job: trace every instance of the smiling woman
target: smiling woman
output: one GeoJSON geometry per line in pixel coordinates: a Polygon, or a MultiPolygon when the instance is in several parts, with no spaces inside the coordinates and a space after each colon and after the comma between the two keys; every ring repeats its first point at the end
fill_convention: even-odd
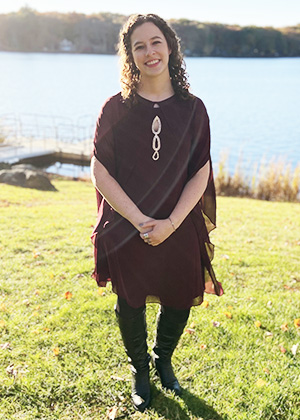
{"type": "Polygon", "coordinates": [[[191,96],[189,92],[189,84],[187,80],[183,58],[180,48],[179,38],[168,24],[157,16],[154,20],[153,15],[146,15],[147,19],[138,18],[136,22],[134,17],[128,20],[120,34],[119,53],[121,60],[121,77],[122,95],[124,99],[129,99],[129,102],[135,102],[137,90],[143,96],[142,89],[147,90],[147,95],[155,100],[164,98],[176,93],[180,98],[185,99],[191,96]],[[141,75],[141,71],[149,70],[153,67],[154,72],[146,74],[155,76],[156,67],[159,74],[162,73],[160,78],[150,79],[141,75]],[[156,91],[154,91],[153,81],[155,80],[156,91]]]}
{"type": "Polygon", "coordinates": [[[94,142],[94,155],[92,159],[92,179],[97,191],[99,211],[98,221],[92,236],[95,247],[95,267],[94,276],[99,286],[104,286],[109,279],[118,296],[116,313],[126,351],[132,367],[132,398],[134,407],[142,412],[150,403],[149,362],[146,339],[145,304],[155,302],[161,304],[158,322],[156,339],[151,359],[164,387],[180,395],[181,389],[171,364],[171,357],[187,322],[191,306],[202,304],[204,291],[221,295],[223,289],[216,279],[210,262],[213,252],[208,233],[215,225],[215,194],[210,155],[210,139],[209,120],[203,101],[190,94],[178,38],[168,24],[156,15],[132,15],[120,34],[121,77],[122,91],[106,101],[98,119],[94,142]]]}

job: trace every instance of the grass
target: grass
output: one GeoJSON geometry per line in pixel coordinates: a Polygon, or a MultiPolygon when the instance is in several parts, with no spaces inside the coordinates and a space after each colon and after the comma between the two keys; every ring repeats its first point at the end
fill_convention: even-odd
{"type": "MultiPolygon", "coordinates": [[[[194,334],[185,333],[173,357],[176,372],[184,389],[183,397],[179,398],[162,390],[158,380],[151,371],[153,402],[145,414],[135,413],[130,404],[130,374],[113,311],[115,297],[110,288],[99,290],[90,276],[93,266],[92,250],[90,235],[96,216],[95,193],[90,183],[61,180],[54,180],[58,192],[43,192],[0,184],[1,237],[0,242],[0,420],[60,419],[119,419],[184,420],[298,420],[300,416],[299,388],[300,346],[296,355],[291,351],[300,340],[300,329],[294,325],[294,320],[299,318],[300,270],[299,266],[300,221],[299,203],[269,202],[243,198],[218,197],[218,229],[213,232],[212,239],[216,246],[214,265],[218,278],[226,289],[223,297],[207,295],[208,307],[192,308],[189,324],[194,323],[194,334]],[[260,321],[261,327],[255,326],[255,321],[260,321]],[[287,328],[280,327],[287,322],[287,328]]],[[[147,313],[149,328],[149,345],[153,342],[157,305],[149,305],[147,313]]]]}

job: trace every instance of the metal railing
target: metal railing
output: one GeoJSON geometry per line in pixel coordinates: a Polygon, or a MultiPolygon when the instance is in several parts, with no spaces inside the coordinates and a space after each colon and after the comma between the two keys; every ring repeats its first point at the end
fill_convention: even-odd
{"type": "Polygon", "coordinates": [[[92,145],[92,139],[94,135],[96,118],[90,115],[83,115],[73,119],[69,117],[40,115],[38,114],[20,114],[9,113],[0,115],[0,147],[0,154],[3,156],[18,156],[22,153],[32,153],[37,150],[41,151],[54,150],[59,151],[72,145],[72,148],[82,154],[90,154],[92,145]]]}
{"type": "Polygon", "coordinates": [[[76,143],[93,137],[95,128],[96,117],[92,117],[91,115],[83,115],[73,119],[69,117],[40,115],[38,114],[19,114],[10,113],[0,115],[0,136],[8,139],[11,138],[24,138],[28,137],[40,139],[46,138],[50,138],[65,142],[76,143]]]}

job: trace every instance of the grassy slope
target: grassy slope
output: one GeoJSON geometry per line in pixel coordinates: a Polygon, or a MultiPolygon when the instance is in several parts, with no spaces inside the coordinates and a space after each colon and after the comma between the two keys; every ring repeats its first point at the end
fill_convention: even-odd
{"type": "MultiPolygon", "coordinates": [[[[173,358],[178,376],[185,391],[182,398],[175,397],[170,393],[162,392],[159,382],[152,373],[153,403],[147,414],[133,413],[130,402],[130,375],[113,312],[115,297],[109,286],[101,296],[90,276],[93,264],[92,247],[90,242],[91,226],[95,221],[95,195],[91,184],[57,180],[55,184],[59,192],[42,192],[0,185],[0,208],[1,226],[0,249],[0,344],[9,343],[9,348],[0,349],[0,419],[105,419],[109,409],[118,406],[121,418],[143,419],[268,420],[298,420],[300,416],[299,389],[300,348],[295,357],[291,351],[292,346],[300,342],[300,329],[295,328],[293,319],[300,318],[299,300],[300,280],[299,256],[300,224],[299,204],[273,203],[244,199],[218,198],[218,229],[211,235],[216,247],[214,268],[227,293],[222,297],[206,296],[209,306],[193,308],[189,322],[195,322],[195,334],[185,333],[173,358]],[[283,332],[280,327],[286,321],[289,331],[283,332]],[[70,301],[64,295],[68,290],[73,294],[70,301]],[[258,320],[262,323],[261,329],[253,324],[258,320]],[[226,311],[232,314],[231,320],[224,315],[226,311]],[[5,369],[12,364],[10,375],[5,369]],[[220,325],[214,327],[212,321],[218,321],[220,325]],[[56,347],[60,350],[57,356],[53,351],[56,347]],[[287,349],[285,353],[281,352],[280,345],[287,349]]],[[[157,305],[148,305],[149,343],[153,341],[157,305]]]]}

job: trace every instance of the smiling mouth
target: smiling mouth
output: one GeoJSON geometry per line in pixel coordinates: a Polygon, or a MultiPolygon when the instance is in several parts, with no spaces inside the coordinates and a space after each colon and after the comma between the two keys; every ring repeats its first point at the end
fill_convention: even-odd
{"type": "Polygon", "coordinates": [[[145,63],[146,65],[150,66],[158,64],[160,60],[156,59],[154,60],[152,60],[145,63]]]}

